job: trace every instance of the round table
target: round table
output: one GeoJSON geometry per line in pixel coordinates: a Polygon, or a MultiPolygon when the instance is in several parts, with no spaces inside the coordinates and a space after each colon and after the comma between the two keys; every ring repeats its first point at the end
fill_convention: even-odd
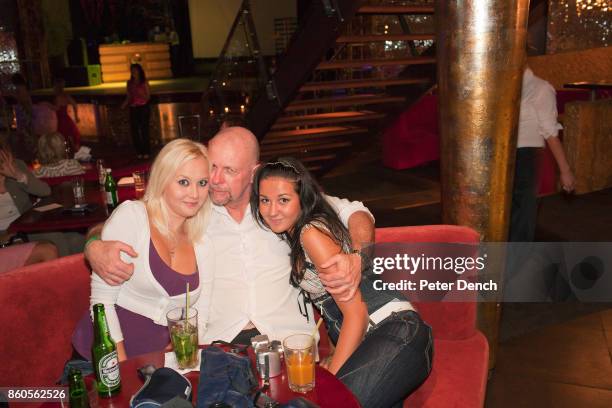
{"type": "MultiPolygon", "coordinates": [[[[283,365],[283,371],[281,375],[270,379],[270,387],[266,394],[282,404],[294,398],[303,397],[315,403],[323,408],[328,407],[357,408],[361,406],[348,388],[333,375],[323,368],[316,366],[315,373],[315,389],[305,394],[295,393],[289,389],[287,377],[283,365]]],[[[111,398],[99,398],[93,387],[93,375],[86,377],[85,381],[89,391],[90,405],[98,407],[128,407],[130,399],[142,386],[143,382],[137,374],[137,369],[148,364],[161,368],[164,364],[164,352],[155,352],[128,359],[120,364],[121,382],[122,387],[119,394],[111,398]]],[[[197,391],[200,371],[194,371],[184,375],[191,381],[192,387],[193,402],[196,403],[197,391]]],[[[250,356],[252,362],[254,357],[251,351],[250,356]]]]}

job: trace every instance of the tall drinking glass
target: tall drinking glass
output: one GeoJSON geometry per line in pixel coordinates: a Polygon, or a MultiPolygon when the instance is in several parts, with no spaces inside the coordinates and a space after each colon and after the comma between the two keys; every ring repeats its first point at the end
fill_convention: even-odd
{"type": "Polygon", "coordinates": [[[146,185],[146,175],[147,175],[146,171],[134,171],[133,174],[135,193],[136,198],[140,198],[144,196],[146,185]]]}
{"type": "Polygon", "coordinates": [[[168,328],[175,355],[180,369],[184,369],[195,368],[197,364],[198,340],[198,314],[196,308],[190,307],[186,313],[185,307],[179,307],[168,311],[167,316],[168,328]]]}
{"type": "Polygon", "coordinates": [[[82,206],[85,202],[84,179],[81,177],[77,177],[73,179],[72,185],[73,189],[74,202],[76,207],[82,206]]]}
{"type": "Polygon", "coordinates": [[[285,357],[285,361],[289,384],[289,388],[294,392],[305,393],[313,389],[315,385],[315,345],[313,336],[306,334],[295,334],[284,339],[283,344],[285,357]]]}

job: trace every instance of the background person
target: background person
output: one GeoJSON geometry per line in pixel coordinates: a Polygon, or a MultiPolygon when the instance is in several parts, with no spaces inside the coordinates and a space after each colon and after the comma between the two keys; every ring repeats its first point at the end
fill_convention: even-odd
{"type": "MultiPolygon", "coordinates": [[[[209,164],[205,147],[198,143],[184,139],[178,139],[169,143],[162,149],[151,167],[150,178],[145,195],[141,201],[126,201],[115,210],[104,226],[101,237],[106,240],[121,240],[134,249],[122,255],[123,260],[134,262],[134,272],[131,279],[118,286],[107,285],[95,272],[91,276],[91,306],[97,303],[104,303],[111,336],[116,343],[120,361],[136,355],[165,349],[170,342],[167,326],[166,315],[170,309],[185,305],[186,284],[189,283],[191,305],[200,302],[200,322],[203,329],[211,293],[213,254],[211,249],[213,242],[204,234],[210,211],[208,200],[209,164]]],[[[73,336],[73,344],[77,352],[88,360],[92,360],[90,350],[93,338],[93,329],[89,312],[85,312],[73,336]]]]}
{"type": "Polygon", "coordinates": [[[79,175],[84,173],[83,168],[77,160],[72,158],[66,158],[66,139],[58,132],[43,135],[39,138],[38,143],[37,158],[41,166],[33,172],[35,176],[40,178],[65,176],[72,175],[79,175]]]}
{"type": "Polygon", "coordinates": [[[6,231],[13,221],[32,207],[31,196],[40,197],[45,197],[51,194],[51,189],[46,183],[38,179],[29,171],[27,166],[23,161],[15,159],[4,137],[0,137],[0,231],[6,231]]]}
{"type": "Polygon", "coordinates": [[[537,188],[539,159],[542,149],[546,143],[549,147],[560,171],[560,180],[563,190],[570,193],[575,187],[575,177],[567,161],[562,144],[558,136],[559,130],[563,128],[557,121],[556,93],[551,84],[535,75],[531,69],[527,67],[524,72],[523,77],[518,131],[518,135],[509,237],[509,241],[516,242],[532,242],[535,237],[535,231],[537,223],[537,188]]]}
{"type": "Polygon", "coordinates": [[[29,243],[14,244],[0,248],[0,258],[3,262],[0,262],[0,273],[6,272],[20,267],[42,262],[49,261],[58,258],[58,251],[55,245],[49,242],[27,242],[29,243]]]}
{"type": "MultiPolygon", "coordinates": [[[[6,231],[12,223],[22,214],[32,207],[31,195],[41,197],[48,196],[51,191],[47,184],[39,180],[30,172],[23,161],[15,159],[4,137],[0,137],[0,242],[9,242],[12,236],[6,231]]],[[[11,245],[0,249],[0,272],[11,270],[18,267],[57,258],[58,254],[56,246],[50,242],[42,241],[11,245]]]]}
{"type": "Polygon", "coordinates": [[[344,300],[326,290],[318,275],[323,264],[338,253],[350,253],[352,248],[350,235],[332,208],[324,198],[319,187],[305,167],[298,160],[291,158],[282,158],[277,161],[265,164],[258,170],[254,180],[251,198],[251,210],[258,223],[273,231],[289,244],[291,263],[291,283],[306,293],[325,321],[330,337],[336,347],[332,357],[321,364],[348,386],[365,408],[388,407],[402,404],[404,399],[426,379],[431,370],[433,347],[430,328],[424,323],[409,302],[399,292],[374,290],[371,279],[364,275],[357,293],[349,300],[344,300]]]}
{"type": "Polygon", "coordinates": [[[121,107],[124,109],[129,106],[129,116],[131,133],[134,147],[137,153],[137,157],[148,159],[150,154],[149,126],[150,112],[150,88],[144,70],[140,64],[131,64],[130,68],[131,76],[127,83],[127,93],[126,98],[121,107]]]}

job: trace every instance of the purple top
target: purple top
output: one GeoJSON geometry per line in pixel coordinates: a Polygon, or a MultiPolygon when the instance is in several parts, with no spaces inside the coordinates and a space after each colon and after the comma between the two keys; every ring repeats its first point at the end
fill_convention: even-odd
{"type": "MultiPolygon", "coordinates": [[[[170,343],[170,339],[167,327],[156,324],[150,319],[115,305],[115,309],[123,332],[126,354],[128,358],[145,353],[162,350],[170,343]]],[[[174,296],[184,294],[187,281],[191,291],[199,287],[199,274],[196,265],[196,270],[193,274],[185,275],[176,272],[161,259],[151,240],[149,248],[149,262],[152,273],[157,282],[165,289],[169,296],[174,296]]],[[[91,347],[93,340],[93,327],[89,311],[87,311],[80,320],[73,335],[72,342],[75,349],[82,356],[91,361],[91,347]]]]}

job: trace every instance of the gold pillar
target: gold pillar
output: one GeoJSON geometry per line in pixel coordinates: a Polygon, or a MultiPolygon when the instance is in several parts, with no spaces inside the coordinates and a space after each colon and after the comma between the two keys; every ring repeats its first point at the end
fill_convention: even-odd
{"type": "MultiPolygon", "coordinates": [[[[469,226],[480,232],[482,241],[493,242],[506,241],[508,231],[521,82],[524,65],[529,0],[436,0],[436,15],[439,100],[439,120],[441,140],[441,174],[443,223],[469,226]]],[[[479,327],[490,342],[490,369],[495,365],[499,319],[499,303],[480,303],[478,313],[479,327]]],[[[503,265],[489,265],[501,275],[503,265]]]]}

